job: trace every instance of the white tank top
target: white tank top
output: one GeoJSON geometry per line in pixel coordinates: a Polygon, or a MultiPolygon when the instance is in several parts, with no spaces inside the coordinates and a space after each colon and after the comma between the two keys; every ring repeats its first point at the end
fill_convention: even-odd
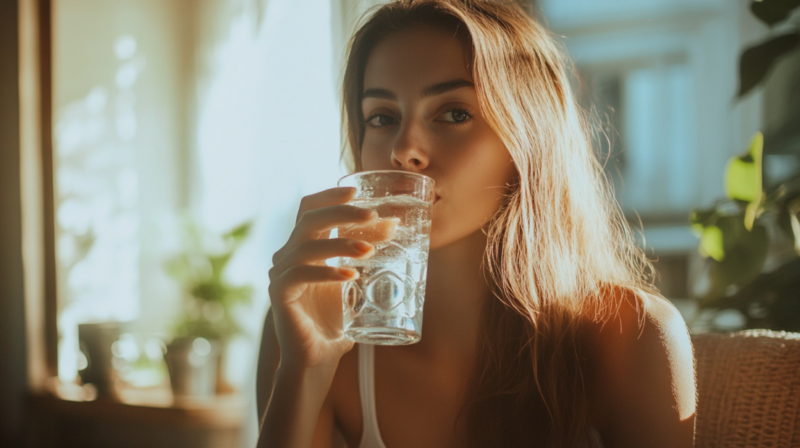
{"type": "Polygon", "coordinates": [[[358,344],[359,349],[358,356],[359,386],[362,415],[362,434],[359,448],[386,448],[381,438],[378,424],[375,404],[374,383],[374,346],[366,344],[358,344]]]}
{"type": "MultiPolygon", "coordinates": [[[[386,447],[380,435],[377,418],[374,389],[374,346],[366,344],[358,344],[358,361],[359,383],[360,400],[362,413],[362,433],[359,448],[386,448],[386,447]]],[[[599,434],[594,427],[590,427],[590,448],[604,448],[599,434]]]]}

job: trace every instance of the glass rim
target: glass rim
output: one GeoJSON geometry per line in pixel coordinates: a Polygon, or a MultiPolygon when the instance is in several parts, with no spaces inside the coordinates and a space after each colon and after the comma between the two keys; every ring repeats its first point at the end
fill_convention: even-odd
{"type": "Polygon", "coordinates": [[[349,174],[340,178],[337,182],[337,186],[340,186],[342,182],[346,179],[353,178],[359,176],[375,174],[393,174],[402,175],[419,178],[419,179],[424,181],[426,180],[431,182],[435,184],[433,178],[423,174],[400,170],[369,170],[367,171],[361,171],[349,174]]]}

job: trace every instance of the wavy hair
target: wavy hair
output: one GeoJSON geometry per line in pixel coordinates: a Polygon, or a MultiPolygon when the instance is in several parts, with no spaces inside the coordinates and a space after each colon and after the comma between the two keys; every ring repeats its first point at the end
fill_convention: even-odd
{"type": "Polygon", "coordinates": [[[489,302],[485,311],[472,397],[461,414],[467,417],[473,446],[588,446],[589,398],[583,377],[587,358],[582,331],[587,321],[605,323],[616,314],[622,299],[629,298],[639,310],[641,294],[656,293],[652,283],[652,267],[636,243],[592,146],[593,125],[591,115],[580,108],[568,82],[572,64],[554,35],[517,5],[510,2],[467,0],[398,0],[374,10],[351,39],[343,85],[343,125],[347,139],[343,154],[354,170],[360,170],[364,125],[360,106],[366,61],[373,47],[385,36],[421,25],[441,27],[462,36],[483,117],[506,146],[516,167],[519,179],[485,229],[489,240],[483,265],[498,299],[489,302]]]}

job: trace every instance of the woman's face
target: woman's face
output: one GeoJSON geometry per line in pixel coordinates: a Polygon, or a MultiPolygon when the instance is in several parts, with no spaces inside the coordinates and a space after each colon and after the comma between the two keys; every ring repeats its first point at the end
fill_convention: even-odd
{"type": "Polygon", "coordinates": [[[499,138],[483,118],[470,74],[467,70],[463,43],[450,33],[425,25],[388,36],[376,45],[369,57],[365,71],[362,111],[365,122],[365,134],[362,149],[362,165],[364,170],[404,170],[427,175],[435,180],[436,201],[433,206],[431,249],[443,247],[476,232],[491,218],[500,205],[516,172],[509,153],[499,138]]]}

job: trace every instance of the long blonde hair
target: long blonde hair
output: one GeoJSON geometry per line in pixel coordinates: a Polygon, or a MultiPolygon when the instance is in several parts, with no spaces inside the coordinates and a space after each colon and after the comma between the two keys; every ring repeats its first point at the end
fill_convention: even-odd
{"type": "Polygon", "coordinates": [[[358,30],[351,42],[344,80],[343,117],[348,143],[343,154],[357,171],[361,169],[360,151],[365,131],[360,106],[365,64],[374,45],[387,35],[421,24],[445,27],[462,36],[470,56],[470,67],[483,117],[502,140],[516,165],[518,180],[486,229],[489,241],[484,264],[498,298],[487,308],[470,416],[476,445],[513,446],[533,444],[532,433],[546,446],[585,446],[589,407],[582,371],[586,358],[581,336],[582,322],[607,322],[617,311],[621,297],[636,298],[655,291],[651,283],[652,267],[636,243],[591,146],[593,128],[589,115],[579,107],[569,84],[570,61],[551,33],[514,3],[471,0],[400,0],[378,8],[358,30]]]}

